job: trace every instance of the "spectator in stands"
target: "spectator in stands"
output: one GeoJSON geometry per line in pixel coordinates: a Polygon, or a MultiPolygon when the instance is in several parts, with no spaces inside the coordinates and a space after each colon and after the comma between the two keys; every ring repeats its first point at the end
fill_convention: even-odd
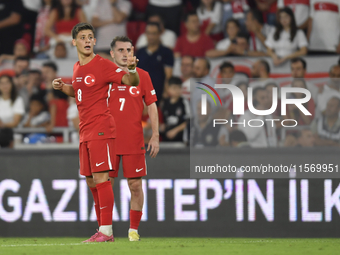
{"type": "Polygon", "coordinates": [[[2,75],[0,78],[0,127],[1,147],[8,147],[12,144],[13,138],[13,133],[10,129],[17,127],[21,121],[22,117],[25,113],[24,103],[21,97],[17,96],[15,85],[11,77],[7,75],[2,75]]]}
{"type": "Polygon", "coordinates": [[[57,66],[54,62],[47,62],[43,63],[41,71],[42,72],[42,76],[43,86],[45,87],[46,91],[46,101],[49,102],[54,98],[54,94],[56,93],[59,94],[59,92],[56,92],[52,87],[52,81],[57,78],[58,67],[57,66]]]}
{"type": "Polygon", "coordinates": [[[164,120],[164,124],[160,125],[160,129],[163,141],[182,142],[183,140],[183,133],[187,126],[190,116],[190,107],[188,101],[181,96],[182,92],[182,80],[178,77],[171,77],[169,80],[169,85],[168,90],[169,98],[165,99],[161,109],[163,116],[164,120]]]}
{"type": "Polygon", "coordinates": [[[251,147],[249,143],[247,142],[247,138],[245,134],[242,131],[238,130],[234,130],[230,132],[229,137],[229,143],[231,147],[236,148],[249,148],[251,147]]]}
{"type": "MultiPolygon", "coordinates": [[[[293,79],[304,79],[307,71],[307,64],[305,60],[303,58],[297,57],[298,58],[293,58],[291,61],[291,75],[293,79]]],[[[311,92],[312,98],[313,98],[315,102],[317,97],[318,91],[318,87],[313,84],[309,82],[305,81],[306,85],[307,85],[307,89],[311,92]]]]}
{"type": "Polygon", "coordinates": [[[130,2],[126,0],[98,0],[98,3],[96,9],[92,18],[92,22],[93,26],[97,29],[96,34],[97,40],[95,50],[100,53],[104,53],[110,56],[110,44],[112,40],[113,35],[118,35],[122,36],[126,35],[126,26],[127,20],[131,12],[132,6],[130,2]]]}
{"type": "Polygon", "coordinates": [[[152,15],[157,14],[163,17],[165,28],[169,29],[173,31],[178,35],[180,34],[180,24],[182,12],[182,0],[149,0],[149,4],[147,7],[147,16],[151,16],[152,15]]]}
{"type": "Polygon", "coordinates": [[[231,20],[228,20],[226,25],[226,29],[228,36],[227,38],[222,40],[218,42],[215,49],[208,50],[205,55],[208,57],[220,57],[232,54],[234,53],[236,46],[236,39],[238,34],[240,30],[240,26],[237,20],[233,19],[229,19],[231,20]]]}
{"type": "Polygon", "coordinates": [[[49,48],[49,38],[45,33],[45,27],[48,20],[52,5],[52,0],[42,0],[42,5],[38,13],[36,22],[35,37],[34,45],[33,50],[36,55],[35,57],[39,59],[49,58],[46,52],[49,48]]]}
{"type": "Polygon", "coordinates": [[[283,8],[286,6],[292,9],[294,13],[295,21],[296,19],[296,24],[299,29],[306,30],[308,26],[309,15],[310,13],[309,1],[298,1],[282,0],[278,0],[277,3],[277,8],[283,8]]]}
{"type": "Polygon", "coordinates": [[[23,30],[22,29],[22,24],[21,22],[23,10],[22,0],[10,0],[12,1],[4,0],[0,0],[0,7],[1,5],[0,12],[0,54],[9,54],[7,55],[13,54],[13,50],[15,41],[21,38],[23,30]]]}
{"type": "Polygon", "coordinates": [[[271,26],[275,26],[276,22],[277,6],[277,0],[255,0],[256,9],[260,10],[264,18],[265,23],[266,23],[271,26]]]}
{"type": "Polygon", "coordinates": [[[311,129],[315,136],[315,144],[318,146],[339,146],[340,136],[340,121],[339,117],[340,107],[340,99],[337,97],[331,97],[328,102],[325,110],[322,115],[314,120],[311,125],[311,129]]]}
{"type": "Polygon", "coordinates": [[[255,52],[261,53],[261,55],[267,55],[267,48],[265,44],[265,42],[268,36],[273,29],[273,27],[268,25],[264,23],[262,14],[259,10],[253,9],[247,13],[246,18],[245,24],[248,31],[250,35],[249,42],[249,50],[255,52]]]}
{"type": "Polygon", "coordinates": [[[19,83],[17,85],[18,95],[22,98],[24,102],[25,108],[27,111],[29,108],[29,100],[32,95],[36,94],[40,96],[40,97],[44,97],[46,92],[42,87],[42,75],[40,70],[34,69],[35,70],[31,70],[26,73],[25,72],[21,74],[18,78],[19,83]]]}
{"type": "MultiPolygon", "coordinates": [[[[272,114],[273,117],[277,119],[281,119],[281,99],[279,98],[280,92],[278,84],[274,82],[270,82],[266,84],[265,87],[264,87],[268,94],[269,100],[269,102],[270,108],[273,104],[273,88],[276,88],[277,90],[278,99],[277,100],[277,105],[276,109],[272,114]]],[[[280,123],[276,122],[278,128],[282,127],[281,126],[280,123]]]]}
{"type": "MultiPolygon", "coordinates": [[[[176,34],[171,30],[167,29],[165,29],[164,24],[164,22],[161,16],[159,15],[153,15],[148,18],[148,22],[154,22],[159,24],[161,29],[161,39],[162,45],[167,47],[171,49],[173,49],[175,46],[177,38],[176,34]]],[[[136,44],[136,48],[139,49],[143,47],[147,46],[147,38],[145,33],[141,34],[138,39],[136,44]]]]}
{"type": "Polygon", "coordinates": [[[64,42],[68,48],[69,58],[76,58],[77,56],[76,49],[71,45],[72,40],[71,29],[77,24],[81,22],[86,22],[86,18],[84,13],[81,8],[77,5],[76,0],[57,0],[55,8],[52,9],[50,13],[49,18],[46,24],[44,32],[50,39],[49,43],[50,47],[49,56],[53,56],[54,51],[55,47],[58,42],[64,42]]]}
{"type": "MultiPolygon", "coordinates": [[[[298,125],[310,125],[315,115],[315,103],[312,97],[308,102],[303,104],[303,106],[313,115],[304,115],[300,110],[295,104],[288,104],[287,107],[287,119],[293,119],[297,121],[298,125]]],[[[294,79],[291,86],[294,87],[307,89],[307,85],[303,79],[294,79]]],[[[305,96],[304,94],[300,93],[291,93],[290,97],[293,98],[304,98],[305,96]]],[[[287,121],[287,125],[289,125],[288,123],[287,121]]]]}
{"type": "Polygon", "coordinates": [[[82,10],[83,10],[87,20],[90,21],[91,21],[96,8],[98,4],[98,0],[77,0],[77,3],[80,7],[81,5],[82,10]]]}
{"type": "Polygon", "coordinates": [[[67,58],[67,50],[66,46],[64,42],[58,42],[55,47],[54,54],[53,58],[51,59],[63,59],[67,58]]]}
{"type": "Polygon", "coordinates": [[[307,48],[308,44],[307,39],[303,31],[297,28],[294,15],[292,11],[288,6],[279,10],[278,14],[279,16],[279,20],[276,26],[275,30],[272,31],[265,42],[267,49],[268,55],[270,55],[273,61],[274,65],[279,65],[290,59],[297,57],[302,56],[307,54],[307,48]]]}
{"type": "Polygon", "coordinates": [[[0,55],[0,64],[5,61],[8,60],[13,60],[19,57],[28,57],[29,53],[29,45],[24,39],[20,39],[16,41],[14,47],[13,54],[9,55],[8,54],[4,54],[0,55]]]}
{"type": "Polygon", "coordinates": [[[193,126],[190,133],[191,141],[192,146],[201,148],[202,147],[206,147],[215,146],[219,145],[219,141],[222,134],[220,132],[222,125],[216,125],[216,127],[213,127],[213,120],[212,115],[213,111],[211,107],[211,103],[207,100],[206,109],[207,107],[206,115],[201,115],[201,106],[202,108],[201,100],[196,101],[195,109],[194,110],[198,113],[194,115],[195,117],[193,120],[193,126]]]}
{"type": "MultiPolygon", "coordinates": [[[[209,75],[211,67],[209,60],[205,58],[198,58],[194,61],[193,72],[194,78],[199,79],[199,82],[209,85],[213,87],[214,87],[215,81],[209,75]]],[[[196,113],[197,103],[201,100],[201,96],[203,92],[203,91],[199,89],[194,89],[194,91],[191,91],[191,98],[190,100],[193,111],[193,113],[196,117],[196,113]]],[[[207,101],[210,101],[212,110],[212,112],[216,112],[217,108],[211,98],[212,97],[207,97],[207,101]]]]}
{"type": "Polygon", "coordinates": [[[49,114],[47,110],[47,106],[44,100],[40,95],[36,94],[35,94],[30,97],[29,110],[29,112],[25,115],[23,121],[22,120],[23,127],[43,127],[47,125],[50,119],[50,118],[49,114]]]}
{"type": "Polygon", "coordinates": [[[75,98],[69,97],[69,106],[67,110],[68,127],[73,128],[77,131],[73,131],[71,134],[71,142],[75,144],[78,144],[79,142],[79,121],[80,123],[78,111],[76,103],[75,98]]]}
{"type": "Polygon", "coordinates": [[[315,139],[312,131],[311,130],[306,128],[301,130],[297,133],[297,147],[314,147],[315,145],[315,139]]]}
{"type": "Polygon", "coordinates": [[[193,68],[194,58],[190,56],[183,56],[181,59],[181,78],[183,83],[182,84],[182,95],[185,99],[190,100],[190,78],[193,78],[193,68]]]}
{"type": "MultiPolygon", "coordinates": [[[[246,32],[245,23],[245,14],[249,9],[249,7],[246,0],[223,0],[222,15],[222,20],[221,24],[226,24],[227,21],[232,18],[237,20],[240,25],[241,29],[242,32],[246,32]]],[[[227,37],[228,35],[224,32],[224,36],[227,37]]],[[[222,27],[222,30],[225,31],[225,28],[226,27],[222,27]]]]}
{"type": "Polygon", "coordinates": [[[337,53],[340,54],[340,2],[337,0],[310,0],[310,16],[307,35],[310,43],[309,45],[309,49],[311,53],[320,54],[333,54],[337,53]]]}
{"type": "Polygon", "coordinates": [[[185,24],[187,30],[187,34],[180,36],[177,40],[174,50],[175,57],[179,57],[182,56],[187,55],[195,57],[204,57],[207,51],[214,48],[214,44],[211,38],[203,33],[200,32],[200,28],[198,16],[197,16],[196,12],[191,12],[186,15],[185,24]]]}
{"type": "Polygon", "coordinates": [[[250,87],[254,87],[252,88],[259,87],[265,87],[266,84],[270,82],[274,82],[274,80],[270,78],[270,67],[267,61],[263,59],[261,59],[257,61],[252,65],[251,72],[252,77],[254,80],[250,83],[250,87]]]}
{"type": "Polygon", "coordinates": [[[16,85],[16,78],[20,76],[24,71],[29,72],[30,60],[28,57],[18,57],[14,60],[13,65],[13,69],[11,70],[4,70],[0,73],[2,74],[5,73],[13,78],[16,85]]]}
{"type": "Polygon", "coordinates": [[[150,73],[149,74],[151,79],[157,95],[158,103],[162,98],[164,91],[166,94],[167,80],[172,76],[172,72],[174,63],[173,53],[169,48],[165,47],[161,44],[160,37],[161,32],[160,27],[158,23],[148,23],[146,27],[146,34],[148,43],[147,47],[142,48],[138,50],[136,55],[139,60],[139,67],[150,73]]]}
{"type": "MultiPolygon", "coordinates": [[[[272,115],[260,116],[254,114],[247,110],[244,115],[241,115],[238,121],[245,124],[239,124],[238,129],[244,132],[251,147],[276,147],[277,145],[276,128],[269,122],[264,120],[264,118],[269,119],[273,119],[272,115]],[[254,119],[263,120],[263,125],[258,127],[253,127],[248,125],[248,121],[254,119]]],[[[260,110],[266,110],[270,108],[270,101],[268,93],[265,88],[259,87],[253,90],[253,102],[255,109],[260,110]]]]}
{"type": "Polygon", "coordinates": [[[318,93],[316,102],[317,108],[317,115],[318,115],[323,112],[326,108],[327,102],[328,102],[330,98],[335,97],[340,98],[340,65],[335,65],[330,68],[330,70],[329,74],[330,78],[327,84],[320,88],[318,93]]]}
{"type": "Polygon", "coordinates": [[[201,0],[200,5],[197,10],[197,14],[202,28],[203,28],[206,35],[210,35],[211,38],[216,41],[223,39],[222,26],[222,3],[215,0],[201,0]]]}
{"type": "Polygon", "coordinates": [[[235,68],[233,64],[230,62],[226,61],[222,63],[219,68],[221,80],[219,83],[233,84],[233,79],[235,75],[235,68]]]}

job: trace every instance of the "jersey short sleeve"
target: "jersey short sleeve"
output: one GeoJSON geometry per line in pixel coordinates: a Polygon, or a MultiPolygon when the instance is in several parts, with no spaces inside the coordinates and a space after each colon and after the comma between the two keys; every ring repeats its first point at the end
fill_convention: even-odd
{"type": "Polygon", "coordinates": [[[179,37],[177,40],[175,47],[173,51],[176,53],[179,52],[177,53],[182,53],[183,49],[182,48],[183,44],[183,40],[182,37],[179,37]]]}
{"type": "Polygon", "coordinates": [[[274,45],[274,34],[276,30],[277,29],[273,29],[268,36],[265,42],[265,45],[270,48],[273,49],[274,45]]]}
{"type": "Polygon", "coordinates": [[[308,46],[308,42],[306,37],[303,31],[299,29],[297,32],[296,36],[298,41],[298,46],[299,48],[306,47],[308,46]]]}
{"type": "Polygon", "coordinates": [[[103,69],[103,73],[105,76],[104,80],[105,80],[106,83],[116,83],[121,84],[122,82],[121,83],[123,76],[127,73],[120,68],[114,63],[106,59],[103,59],[104,62],[105,60],[105,64],[101,66],[105,67],[103,69]]]}
{"type": "Polygon", "coordinates": [[[17,97],[15,101],[14,100],[13,109],[13,113],[15,114],[24,115],[25,113],[24,101],[23,100],[21,97],[17,97]]]}
{"type": "MultiPolygon", "coordinates": [[[[147,106],[148,106],[153,103],[157,101],[157,98],[156,93],[152,84],[151,78],[147,72],[144,72],[143,77],[144,82],[145,80],[144,93],[144,100],[147,106]]],[[[141,78],[142,80],[142,77],[141,78]]]]}

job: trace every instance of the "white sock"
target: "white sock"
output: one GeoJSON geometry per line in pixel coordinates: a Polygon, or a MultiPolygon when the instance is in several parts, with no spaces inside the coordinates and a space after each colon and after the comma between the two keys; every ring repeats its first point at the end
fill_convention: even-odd
{"type": "Polygon", "coordinates": [[[134,231],[137,232],[138,235],[138,230],[136,229],[129,228],[128,234],[129,233],[134,231]]]}
{"type": "Polygon", "coordinates": [[[108,236],[114,235],[113,234],[112,225],[104,225],[99,227],[99,232],[100,232],[108,236]]]}

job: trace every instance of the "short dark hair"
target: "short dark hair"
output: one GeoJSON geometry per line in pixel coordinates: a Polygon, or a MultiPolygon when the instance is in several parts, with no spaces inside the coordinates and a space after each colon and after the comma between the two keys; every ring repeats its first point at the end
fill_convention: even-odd
{"type": "Polygon", "coordinates": [[[247,138],[244,133],[240,130],[233,130],[229,135],[229,140],[230,144],[233,142],[247,142],[247,138]]]}
{"type": "Polygon", "coordinates": [[[158,32],[161,32],[161,28],[159,23],[155,22],[147,22],[146,27],[149,26],[156,26],[158,30],[158,32]]]}
{"type": "Polygon", "coordinates": [[[268,63],[265,59],[260,59],[259,61],[265,68],[267,73],[269,74],[270,72],[270,65],[268,63]]]}
{"type": "Polygon", "coordinates": [[[264,24],[264,20],[263,17],[262,12],[256,9],[252,9],[247,13],[251,13],[254,19],[258,21],[261,25],[264,24]]]}
{"type": "Polygon", "coordinates": [[[240,31],[240,33],[239,31],[236,37],[238,38],[242,38],[246,39],[247,43],[249,40],[249,36],[246,34],[240,31]]]}
{"type": "Polygon", "coordinates": [[[266,84],[264,88],[266,88],[270,86],[273,86],[277,88],[279,87],[278,84],[277,84],[274,82],[270,82],[266,84]]]}
{"type": "Polygon", "coordinates": [[[168,84],[169,86],[176,85],[177,85],[181,87],[182,85],[182,81],[179,77],[173,76],[169,79],[168,84]]]}
{"type": "Polygon", "coordinates": [[[158,14],[152,14],[148,17],[148,21],[151,17],[158,17],[160,20],[162,25],[163,24],[164,26],[164,20],[162,16],[158,14]]]}
{"type": "Polygon", "coordinates": [[[41,71],[38,69],[31,69],[30,71],[29,69],[29,74],[37,74],[41,75],[41,71]]]}
{"type": "Polygon", "coordinates": [[[188,12],[185,16],[185,20],[183,21],[187,22],[190,16],[198,16],[196,12],[197,11],[192,11],[188,12]]]}
{"type": "Polygon", "coordinates": [[[181,57],[181,61],[183,58],[190,58],[192,61],[193,63],[195,59],[193,56],[188,55],[184,55],[181,57]]]}
{"type": "Polygon", "coordinates": [[[226,68],[230,68],[234,71],[235,70],[234,65],[230,62],[226,61],[221,64],[219,70],[220,68],[220,72],[222,72],[222,70],[226,68]]]}
{"type": "Polygon", "coordinates": [[[95,35],[95,30],[93,26],[91,24],[87,23],[78,23],[78,24],[74,26],[71,33],[72,33],[72,38],[75,39],[76,39],[77,36],[80,31],[85,30],[91,30],[95,35]]]}
{"type": "Polygon", "coordinates": [[[56,64],[54,62],[50,61],[51,62],[46,62],[41,66],[43,67],[47,67],[52,69],[56,72],[58,72],[58,68],[56,64]]]}
{"type": "Polygon", "coordinates": [[[29,101],[31,102],[34,101],[38,101],[43,107],[43,111],[46,111],[48,109],[46,101],[45,101],[43,96],[39,93],[35,93],[37,94],[34,94],[31,96],[29,101]]]}
{"type": "Polygon", "coordinates": [[[307,68],[307,64],[305,60],[304,59],[300,57],[296,57],[296,58],[291,59],[291,64],[294,63],[301,62],[303,66],[304,70],[305,69],[307,68]]]}
{"type": "Polygon", "coordinates": [[[14,60],[14,64],[18,61],[25,61],[30,62],[30,58],[28,57],[22,56],[18,56],[20,57],[16,57],[14,60]]]}
{"type": "Polygon", "coordinates": [[[116,42],[130,42],[132,46],[132,41],[129,37],[125,36],[116,36],[112,41],[110,45],[112,51],[115,46],[116,42]]]}

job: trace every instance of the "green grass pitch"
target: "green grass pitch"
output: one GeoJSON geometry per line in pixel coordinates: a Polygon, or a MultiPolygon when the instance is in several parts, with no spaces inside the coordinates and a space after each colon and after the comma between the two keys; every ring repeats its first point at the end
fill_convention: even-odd
{"type": "Polygon", "coordinates": [[[31,254],[38,255],[60,254],[64,255],[69,254],[75,255],[96,254],[110,255],[121,254],[150,255],[157,254],[173,254],[178,255],[185,254],[200,254],[209,255],[226,254],[231,255],[235,254],[240,255],[294,255],[333,254],[339,254],[340,239],[285,239],[263,238],[144,238],[139,242],[130,242],[125,238],[116,238],[115,243],[93,243],[85,244],[81,243],[85,238],[0,238],[0,255],[14,255],[18,254],[23,255],[27,255],[31,254]]]}

